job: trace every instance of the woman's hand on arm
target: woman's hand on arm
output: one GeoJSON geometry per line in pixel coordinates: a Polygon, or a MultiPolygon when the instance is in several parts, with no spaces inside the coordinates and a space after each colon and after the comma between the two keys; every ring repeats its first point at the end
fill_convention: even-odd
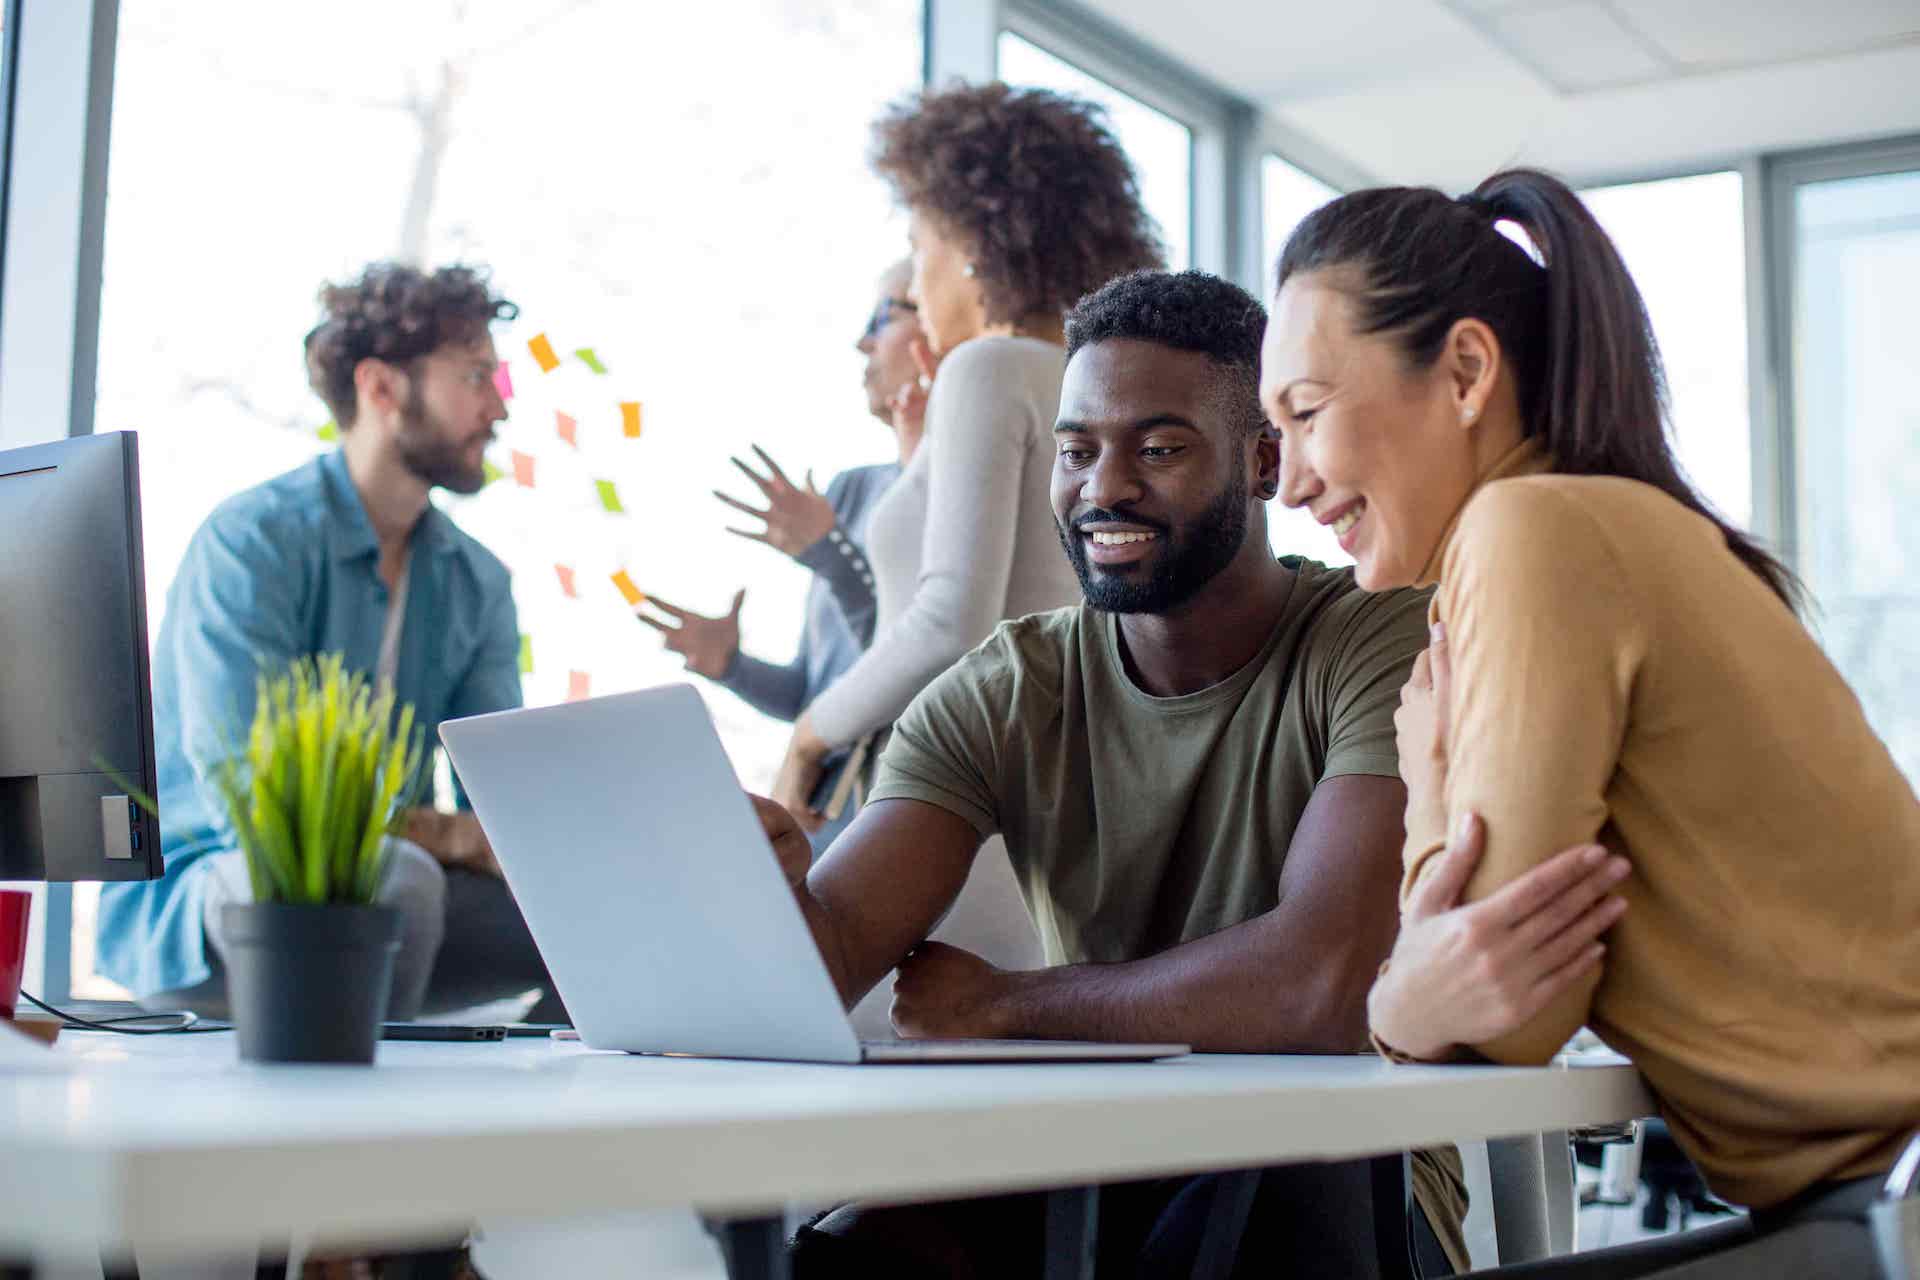
{"type": "Polygon", "coordinates": [[[1377,1041],[1401,1055],[1424,1060],[1444,1060],[1460,1046],[1484,1043],[1518,1030],[1599,965],[1606,950],[1598,938],[1625,913],[1626,900],[1609,892],[1628,874],[1628,862],[1599,845],[1578,846],[1561,852],[1475,904],[1457,905],[1484,849],[1485,826],[1476,816],[1468,815],[1441,856],[1431,862],[1405,903],[1400,931],[1389,960],[1368,996],[1369,1024],[1377,1041]]]}

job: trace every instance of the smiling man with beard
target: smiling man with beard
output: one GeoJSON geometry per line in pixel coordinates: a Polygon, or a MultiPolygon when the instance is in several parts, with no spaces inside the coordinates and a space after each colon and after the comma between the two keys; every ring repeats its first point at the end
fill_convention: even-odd
{"type": "MultiPolygon", "coordinates": [[[[1427,633],[1423,592],[1362,593],[1349,572],[1270,552],[1265,504],[1277,495],[1280,450],[1256,397],[1265,311],[1242,289],[1199,272],[1127,275],[1082,301],[1069,316],[1052,488],[1056,525],[1085,592],[1085,605],[1011,621],[932,684],[900,718],[866,810],[811,872],[777,805],[760,812],[843,998],[850,1006],[897,964],[894,1024],[905,1035],[1185,1042],[1211,1052],[1353,1051],[1367,1048],[1366,993],[1395,936],[1404,789],[1397,774],[1393,712],[1427,633]],[[1014,973],[925,938],[958,893],[981,842],[1002,833],[1051,967],[1014,973]]],[[[1044,1211],[1037,1195],[920,1206],[841,1208],[800,1232],[794,1256],[799,1275],[1038,1276],[1044,1211]]],[[[1264,1173],[1235,1274],[1379,1276],[1365,1162],[1276,1169],[1264,1173]]],[[[1104,1190],[1099,1272],[1139,1276],[1188,1275],[1215,1180],[1174,1178],[1104,1190]]],[[[1414,1235],[1429,1277],[1465,1267],[1457,1154],[1416,1154],[1414,1235]]]]}
{"type": "MultiPolygon", "coordinates": [[[[165,877],[103,887],[99,915],[98,965],[148,1008],[226,1014],[221,906],[251,898],[250,879],[214,779],[216,763],[247,736],[258,673],[279,671],[296,658],[341,652],[348,667],[394,689],[432,745],[440,721],[520,706],[518,623],[505,566],[429,501],[433,488],[473,494],[484,484],[483,452],[507,412],[493,380],[498,362],[488,327],[517,313],[474,269],[452,265],[429,274],[405,265],[375,264],[354,281],[322,288],[323,319],[304,341],[309,380],[343,432],[343,446],[223,503],[195,533],[168,596],[151,668],[165,877]]],[[[539,956],[462,793],[453,812],[408,810],[379,896],[405,915],[389,1016],[403,1019],[541,988],[548,992],[535,1020],[564,1018],[539,956]]]]}

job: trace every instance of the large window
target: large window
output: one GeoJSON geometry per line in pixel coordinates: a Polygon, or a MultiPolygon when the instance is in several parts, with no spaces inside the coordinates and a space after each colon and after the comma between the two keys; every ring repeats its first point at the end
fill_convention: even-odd
{"type": "MultiPolygon", "coordinates": [[[[312,457],[328,413],[307,389],[300,350],[320,285],[381,257],[486,263],[522,317],[495,334],[516,391],[493,458],[504,478],[472,498],[447,501],[456,519],[509,562],[533,664],[525,689],[532,704],[688,678],[654,633],[634,622],[608,575],[624,566],[645,591],[715,614],[745,585],[744,648],[780,661],[794,652],[808,575],[781,555],[723,532],[735,519],[708,492],[744,489],[728,458],[759,442],[796,475],[889,459],[891,438],[866,412],[855,345],[881,269],[905,253],[904,223],[864,164],[869,123],[885,102],[918,86],[920,12],[902,0],[735,0],[661,8],[615,0],[343,0],[329,5],[262,5],[246,0],[122,0],[113,118],[97,427],[141,432],[149,591],[155,627],[187,539],[218,502],[312,457]],[[526,343],[544,333],[565,362],[542,374],[526,343]],[[623,401],[641,404],[642,437],[626,438],[623,401]],[[514,453],[531,459],[532,488],[515,483],[514,453]],[[622,511],[606,511],[597,481],[611,481],[622,511]],[[579,598],[564,594],[556,565],[573,569],[579,598]],[[560,438],[560,413],[577,420],[576,446],[560,438]],[[571,353],[590,348],[604,375],[571,353]]],[[[706,685],[724,740],[744,782],[768,785],[788,731],[706,685]]]]}
{"type": "Polygon", "coordinates": [[[1730,521],[1745,528],[1752,520],[1750,407],[1747,374],[1747,314],[1742,179],[1737,172],[1718,173],[1584,190],[1582,197],[1613,239],[1646,301],[1669,380],[1676,451],[1685,470],[1709,501],[1730,521]]]}
{"type": "MultiPolygon", "coordinates": [[[[1309,214],[1341,192],[1276,155],[1262,157],[1262,289],[1269,304],[1278,257],[1292,231],[1309,214]]],[[[1330,530],[1318,524],[1306,510],[1290,510],[1277,501],[1269,504],[1269,540],[1277,554],[1300,554],[1333,566],[1353,563],[1330,530]]]]}
{"type": "Polygon", "coordinates": [[[1792,188],[1793,270],[1791,319],[1800,566],[1819,603],[1815,622],[1827,646],[1909,778],[1920,784],[1920,526],[1911,509],[1920,487],[1920,326],[1913,303],[1920,295],[1920,152],[1915,152],[1915,170],[1806,182],[1792,188]]]}
{"type": "Polygon", "coordinates": [[[1112,131],[1133,162],[1146,210],[1158,223],[1167,248],[1169,265],[1179,270],[1192,263],[1192,132],[1185,124],[1081,70],[1012,31],[1002,31],[998,44],[999,77],[1010,84],[1038,87],[1087,99],[1105,108],[1112,131]]]}

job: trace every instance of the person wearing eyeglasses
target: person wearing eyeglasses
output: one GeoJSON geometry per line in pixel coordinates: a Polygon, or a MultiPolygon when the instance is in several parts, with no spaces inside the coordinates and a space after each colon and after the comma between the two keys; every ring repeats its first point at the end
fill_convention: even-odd
{"type": "MultiPolygon", "coordinates": [[[[870,413],[894,430],[899,462],[850,469],[837,476],[821,494],[809,473],[796,485],[767,451],[754,447],[763,471],[738,458],[732,459],[767,501],[763,509],[716,491],[719,501],[763,523],[763,529],[730,528],[729,532],[775,548],[814,572],[800,645],[793,661],[778,665],[741,651],[739,621],[746,593],[737,591],[728,614],[711,618],[650,596],[637,617],[664,634],[666,647],[685,656],[687,668],[722,685],[765,714],[792,723],[818,694],[851,667],[872,640],[877,612],[874,574],[864,549],[867,521],[874,504],[912,458],[922,439],[927,392],[935,362],[920,327],[916,305],[906,297],[912,264],[902,260],[882,275],[877,302],[855,347],[867,358],[862,375],[870,413]]],[[[854,814],[851,806],[810,834],[814,850],[822,852],[854,814]]]]}

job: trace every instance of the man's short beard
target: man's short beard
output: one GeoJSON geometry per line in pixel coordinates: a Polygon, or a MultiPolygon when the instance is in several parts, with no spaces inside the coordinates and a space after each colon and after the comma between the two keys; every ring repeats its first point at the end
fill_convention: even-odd
{"type": "Polygon", "coordinates": [[[1243,470],[1236,466],[1227,488],[1196,517],[1180,528],[1162,530],[1161,547],[1146,576],[1122,576],[1102,571],[1097,578],[1087,555],[1085,538],[1077,531],[1057,526],[1063,545],[1081,583],[1088,606],[1111,613],[1165,613],[1188,601],[1233,561],[1243,546],[1248,530],[1248,487],[1243,470]]]}
{"type": "Polygon", "coordinates": [[[455,493],[469,495],[478,492],[485,484],[484,465],[470,468],[463,459],[467,446],[448,443],[426,410],[417,375],[412,381],[407,403],[403,408],[395,445],[402,462],[413,475],[429,486],[443,488],[455,493]]]}

